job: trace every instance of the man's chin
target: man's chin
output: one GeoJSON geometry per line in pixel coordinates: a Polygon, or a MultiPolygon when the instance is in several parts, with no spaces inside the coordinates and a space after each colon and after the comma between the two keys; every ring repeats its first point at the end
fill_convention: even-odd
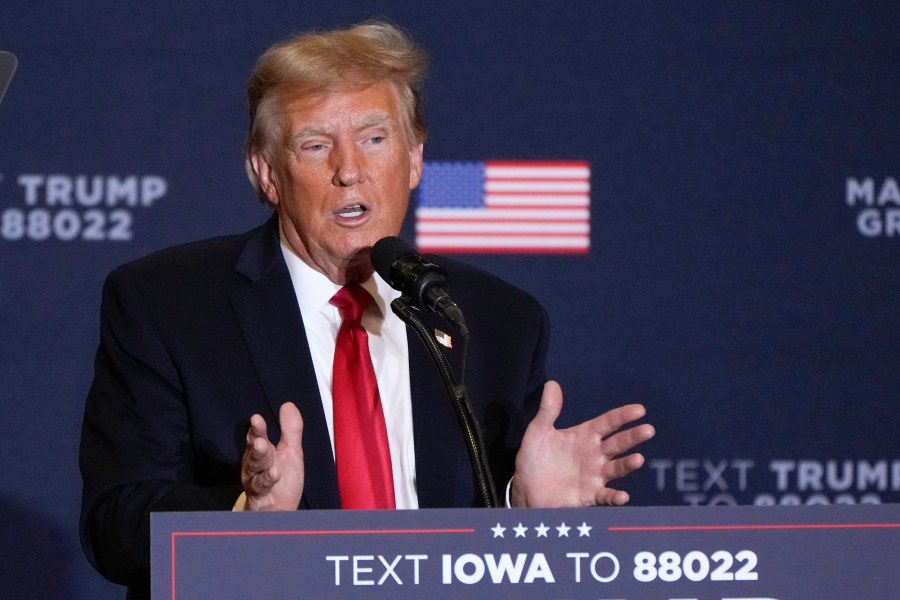
{"type": "Polygon", "coordinates": [[[334,282],[343,285],[354,283],[361,283],[369,279],[374,271],[370,258],[371,250],[371,246],[365,246],[354,251],[340,260],[339,272],[329,276],[334,282]]]}

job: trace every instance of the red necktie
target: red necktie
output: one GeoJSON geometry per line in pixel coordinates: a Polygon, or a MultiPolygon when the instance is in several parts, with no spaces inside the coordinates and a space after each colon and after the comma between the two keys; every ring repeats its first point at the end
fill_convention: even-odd
{"type": "Polygon", "coordinates": [[[358,285],[353,284],[344,287],[335,294],[329,302],[339,309],[342,320],[336,342],[332,380],[335,456],[341,501],[343,509],[395,508],[395,502],[391,461],[384,416],[373,365],[369,351],[367,333],[361,324],[361,316],[373,299],[367,291],[358,285]]]}

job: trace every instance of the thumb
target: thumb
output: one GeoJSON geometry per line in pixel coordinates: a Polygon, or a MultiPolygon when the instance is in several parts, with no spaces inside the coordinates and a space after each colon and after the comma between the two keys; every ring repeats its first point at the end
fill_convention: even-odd
{"type": "Polygon", "coordinates": [[[532,422],[537,426],[543,429],[552,429],[561,412],[563,402],[562,391],[559,385],[556,381],[550,380],[545,383],[538,412],[532,422]]]}
{"type": "Polygon", "coordinates": [[[303,421],[300,413],[295,404],[291,402],[287,402],[280,407],[279,414],[279,423],[281,431],[281,439],[278,445],[279,448],[288,447],[293,447],[300,448],[301,444],[303,427],[303,421]]]}

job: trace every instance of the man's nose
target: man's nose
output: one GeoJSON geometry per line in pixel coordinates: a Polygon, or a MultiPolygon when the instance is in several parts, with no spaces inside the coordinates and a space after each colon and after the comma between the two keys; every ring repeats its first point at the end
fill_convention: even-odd
{"type": "Polygon", "coordinates": [[[344,145],[336,148],[333,180],[333,184],[337,186],[350,186],[362,183],[365,179],[365,160],[358,148],[353,145],[344,145]]]}

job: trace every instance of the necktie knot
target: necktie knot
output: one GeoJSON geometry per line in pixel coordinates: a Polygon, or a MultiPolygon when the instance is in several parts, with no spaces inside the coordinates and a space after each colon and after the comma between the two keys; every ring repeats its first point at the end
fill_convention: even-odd
{"type": "Polygon", "coordinates": [[[372,296],[362,287],[356,284],[351,284],[341,288],[330,300],[330,303],[339,310],[342,320],[346,322],[359,322],[363,313],[373,301],[372,296]]]}

